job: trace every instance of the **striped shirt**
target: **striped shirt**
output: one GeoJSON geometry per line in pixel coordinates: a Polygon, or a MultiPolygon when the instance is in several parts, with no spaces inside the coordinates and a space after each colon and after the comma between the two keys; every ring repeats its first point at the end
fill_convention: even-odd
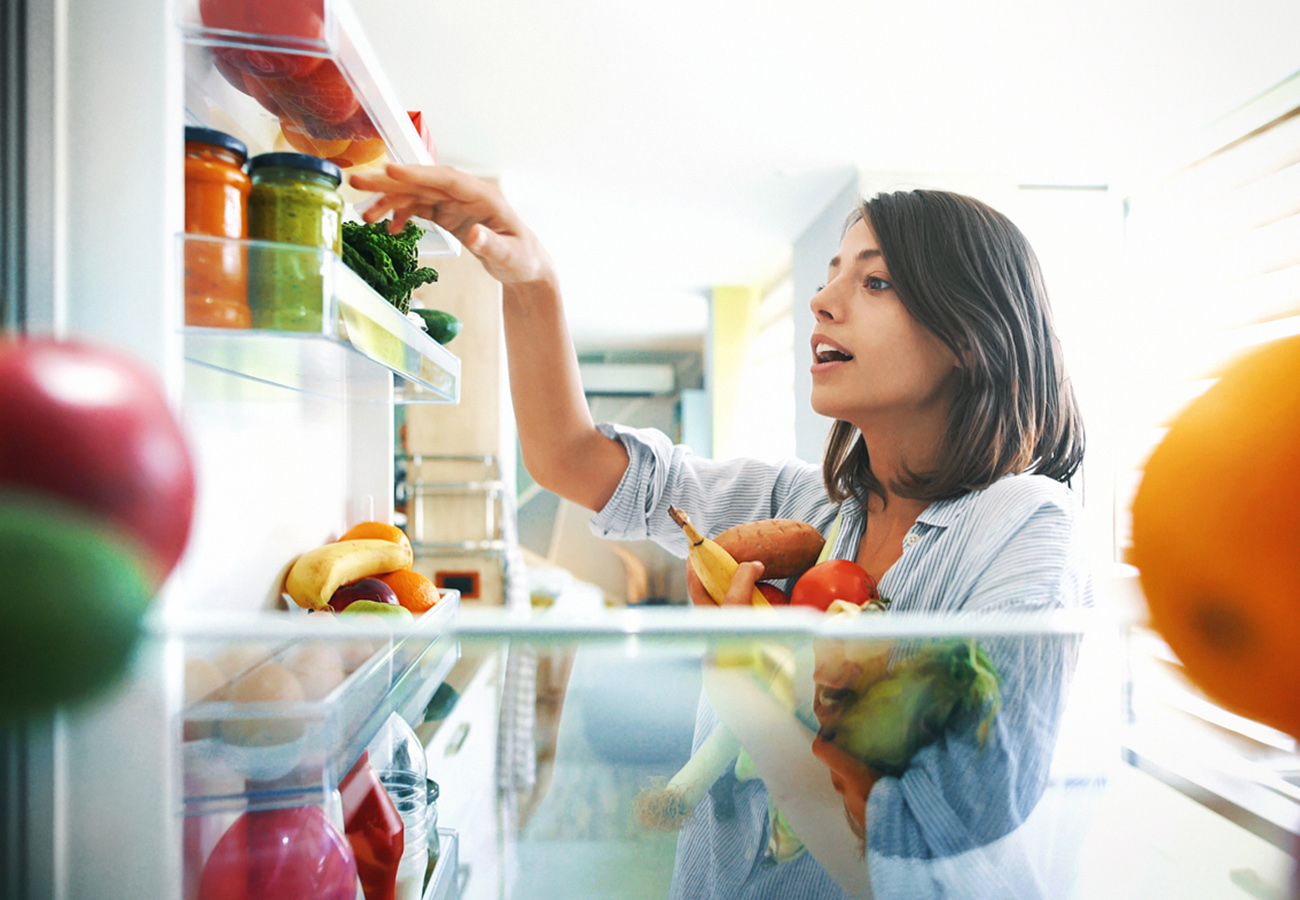
{"type": "MultiPolygon", "coordinates": [[[[981,748],[974,727],[950,733],[916,754],[901,778],[882,777],[870,792],[866,811],[868,867],[877,898],[976,897],[1036,897],[1050,895],[1032,874],[1008,864],[1006,840],[1029,816],[1046,786],[1062,708],[1077,649],[1077,638],[1046,637],[981,640],[1000,673],[1002,705],[987,743],[981,748]]],[[[891,600],[890,612],[942,614],[1060,609],[1092,605],[1092,588],[1084,558],[1076,500],[1068,487],[1040,475],[1007,476],[986,489],[930,504],[905,536],[903,554],[879,582],[880,593],[891,600]]],[[[687,540],[668,514],[669,504],[686,510],[702,533],[713,536],[734,525],[771,517],[806,521],[827,534],[837,515],[842,519],[830,557],[854,560],[866,525],[866,512],[855,498],[836,505],[827,494],[819,467],[798,460],[776,465],[750,460],[722,462],[697,457],[659,431],[601,424],[602,433],[623,441],[631,461],[613,497],[590,522],[594,534],[613,539],[652,539],[681,558],[687,554],[687,540]]],[[[809,853],[779,864],[763,854],[768,839],[767,794],[761,782],[723,779],[693,813],[679,839],[672,895],[679,898],[768,898],[784,900],[822,900],[845,895],[809,853]]],[[[718,723],[715,714],[702,699],[696,728],[696,748],[718,723]]]]}

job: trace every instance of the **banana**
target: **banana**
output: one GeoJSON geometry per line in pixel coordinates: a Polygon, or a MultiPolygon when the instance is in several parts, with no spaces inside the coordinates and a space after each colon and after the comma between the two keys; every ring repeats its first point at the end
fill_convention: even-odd
{"type": "Polygon", "coordinates": [[[325,607],[336,589],[346,583],[365,577],[387,573],[410,566],[414,560],[410,547],[394,542],[377,539],[358,539],[328,543],[301,555],[290,568],[285,581],[285,590],[300,607],[314,610],[325,607]]]}
{"type": "MultiPolygon", "coordinates": [[[[688,557],[693,568],[708,593],[717,605],[721,605],[738,567],[736,560],[716,542],[703,536],[684,512],[673,506],[669,506],[669,513],[675,523],[683,529],[690,543],[688,557]]],[[[758,589],[754,588],[751,600],[752,606],[770,608],[770,604],[758,589]]]]}

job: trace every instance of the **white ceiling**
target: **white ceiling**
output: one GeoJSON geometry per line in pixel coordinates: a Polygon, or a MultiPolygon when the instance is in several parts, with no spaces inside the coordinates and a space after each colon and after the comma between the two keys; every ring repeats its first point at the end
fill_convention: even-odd
{"type": "Polygon", "coordinates": [[[1127,185],[1167,163],[1191,134],[1300,68],[1300,4],[1292,0],[985,0],[981,3],[829,0],[559,0],[354,0],[369,38],[405,106],[426,112],[443,162],[500,178],[510,198],[551,250],[561,271],[572,329],[580,346],[679,343],[704,331],[707,285],[760,283],[785,267],[790,243],[853,172],[967,173],[1019,183],[1127,185]]]}

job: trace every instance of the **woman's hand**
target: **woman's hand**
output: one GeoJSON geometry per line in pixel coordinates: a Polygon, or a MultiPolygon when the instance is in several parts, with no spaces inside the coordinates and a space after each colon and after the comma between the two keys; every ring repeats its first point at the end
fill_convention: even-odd
{"type": "Polygon", "coordinates": [[[357,174],[350,177],[350,185],[360,190],[376,192],[380,196],[362,215],[367,222],[376,222],[392,214],[391,232],[400,232],[410,218],[419,217],[434,222],[451,233],[480,260],[490,275],[505,285],[555,280],[550,258],[533,233],[527,228],[496,187],[448,166],[410,166],[389,164],[382,173],[357,174]]]}
{"type": "MultiPolygon", "coordinates": [[[[755,562],[741,562],[721,605],[726,606],[732,605],[749,607],[752,603],[753,592],[756,582],[762,578],[764,569],[763,563],[755,562]]],[[[688,561],[686,566],[687,585],[689,597],[694,605],[708,607],[718,606],[706,590],[688,561]]]]}

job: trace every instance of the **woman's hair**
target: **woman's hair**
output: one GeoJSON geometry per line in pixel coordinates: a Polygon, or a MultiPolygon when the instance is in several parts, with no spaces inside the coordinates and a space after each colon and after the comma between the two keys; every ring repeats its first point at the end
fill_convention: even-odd
{"type": "MultiPolygon", "coordinates": [[[[894,287],[906,310],[966,363],[957,373],[958,384],[935,470],[904,473],[890,488],[902,496],[936,501],[988,486],[1009,473],[1033,472],[1067,483],[1080,466],[1084,450],[1084,429],[1062,358],[1037,258],[1024,236],[1010,220],[976,199],[942,191],[921,190],[881,194],[860,204],[845,228],[865,219],[874,231],[894,287]]],[[[829,495],[839,503],[853,494],[864,502],[871,492],[884,497],[883,487],[871,470],[868,449],[856,427],[840,419],[830,431],[822,467],[829,495]]]]}

